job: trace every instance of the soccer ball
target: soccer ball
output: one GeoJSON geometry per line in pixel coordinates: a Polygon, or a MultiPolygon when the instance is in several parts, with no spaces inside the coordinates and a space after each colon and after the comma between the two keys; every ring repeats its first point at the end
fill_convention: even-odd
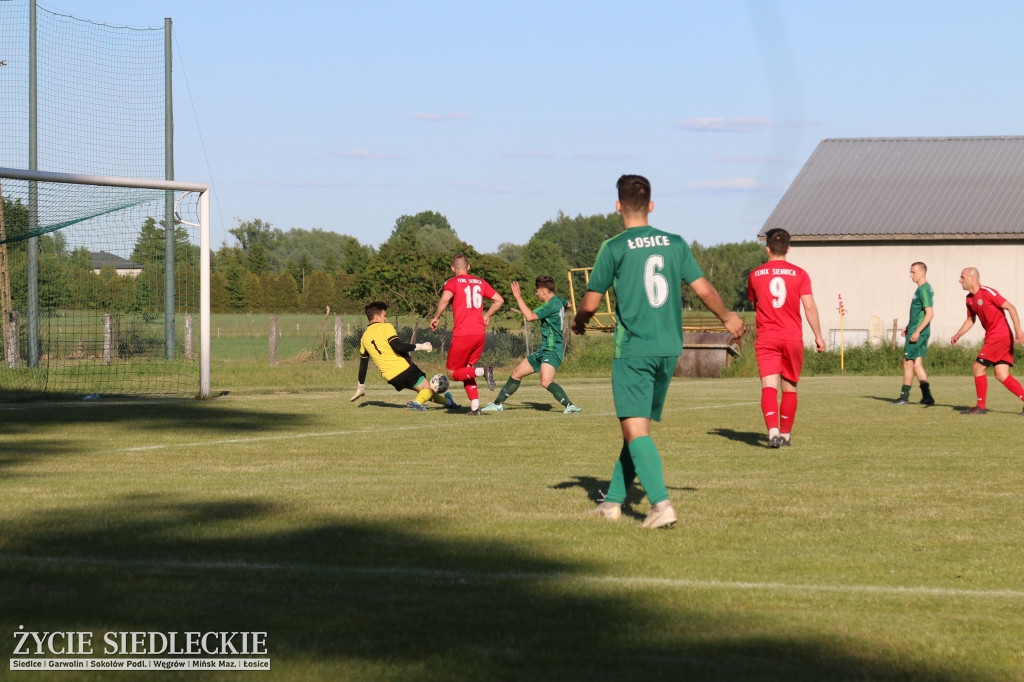
{"type": "Polygon", "coordinates": [[[446,375],[438,373],[432,377],[429,382],[431,389],[436,393],[442,394],[449,388],[449,381],[446,375]]]}

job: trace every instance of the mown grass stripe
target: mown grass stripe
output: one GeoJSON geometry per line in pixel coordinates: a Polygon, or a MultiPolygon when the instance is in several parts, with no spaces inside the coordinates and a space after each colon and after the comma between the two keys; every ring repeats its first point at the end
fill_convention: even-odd
{"type": "Polygon", "coordinates": [[[113,568],[133,568],[157,570],[215,570],[343,575],[366,575],[483,582],[575,582],[683,589],[723,589],[727,590],[823,593],[870,594],[898,596],[916,596],[1006,598],[1024,599],[1024,590],[1002,589],[965,589],[912,586],[794,584],[789,583],[685,579],[642,576],[605,576],[565,572],[492,572],[458,571],[409,567],[350,567],[330,565],[257,563],[238,561],[185,561],[166,559],[126,559],[74,556],[48,556],[0,555],[0,563],[73,565],[113,568]]]}

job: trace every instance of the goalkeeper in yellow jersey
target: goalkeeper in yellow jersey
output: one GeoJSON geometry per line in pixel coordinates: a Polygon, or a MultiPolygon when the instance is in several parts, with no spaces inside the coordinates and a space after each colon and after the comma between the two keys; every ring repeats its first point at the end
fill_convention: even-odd
{"type": "Polygon", "coordinates": [[[453,397],[447,391],[443,396],[434,393],[423,371],[409,359],[410,351],[432,352],[432,343],[411,344],[400,341],[394,326],[387,322],[387,303],[373,301],[364,308],[369,324],[361,338],[360,347],[360,362],[357,389],[350,401],[354,401],[365,395],[365,381],[370,358],[374,362],[384,379],[397,390],[410,389],[417,391],[417,397],[407,403],[407,407],[420,411],[426,410],[424,403],[429,400],[448,407],[456,407],[453,397]]]}

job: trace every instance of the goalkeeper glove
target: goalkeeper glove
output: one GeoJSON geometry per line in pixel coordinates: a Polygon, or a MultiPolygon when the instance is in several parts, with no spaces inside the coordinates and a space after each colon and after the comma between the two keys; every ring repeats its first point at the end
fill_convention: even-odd
{"type": "Polygon", "coordinates": [[[355,401],[364,395],[365,395],[365,384],[361,383],[357,383],[357,387],[356,391],[352,397],[351,396],[350,402],[355,401]]]}
{"type": "Polygon", "coordinates": [[[424,351],[428,353],[432,352],[433,348],[431,342],[426,342],[415,344],[415,351],[424,351]]]}

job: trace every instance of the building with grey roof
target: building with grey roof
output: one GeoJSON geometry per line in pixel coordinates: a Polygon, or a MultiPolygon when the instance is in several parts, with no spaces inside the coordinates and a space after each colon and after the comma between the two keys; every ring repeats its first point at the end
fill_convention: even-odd
{"type": "Polygon", "coordinates": [[[100,251],[98,252],[89,252],[91,258],[93,271],[98,275],[103,267],[112,267],[118,275],[124,275],[137,276],[142,271],[142,265],[108,252],[100,251]]]}
{"type": "MultiPolygon", "coordinates": [[[[1000,137],[826,139],[819,144],[767,220],[759,235],[779,226],[792,234],[790,260],[809,271],[827,342],[838,342],[840,325],[837,303],[841,293],[847,313],[843,323],[847,343],[890,340],[894,326],[901,331],[906,323],[915,286],[908,275],[912,262],[923,261],[928,267],[928,280],[935,292],[935,318],[932,324],[932,342],[947,342],[966,317],[963,292],[958,282],[960,271],[967,266],[979,267],[982,283],[999,291],[1017,306],[1024,308],[1024,136],[1000,137]]],[[[980,326],[967,335],[965,342],[981,340],[980,326]]],[[[805,329],[805,341],[814,341],[805,329]]]]}

